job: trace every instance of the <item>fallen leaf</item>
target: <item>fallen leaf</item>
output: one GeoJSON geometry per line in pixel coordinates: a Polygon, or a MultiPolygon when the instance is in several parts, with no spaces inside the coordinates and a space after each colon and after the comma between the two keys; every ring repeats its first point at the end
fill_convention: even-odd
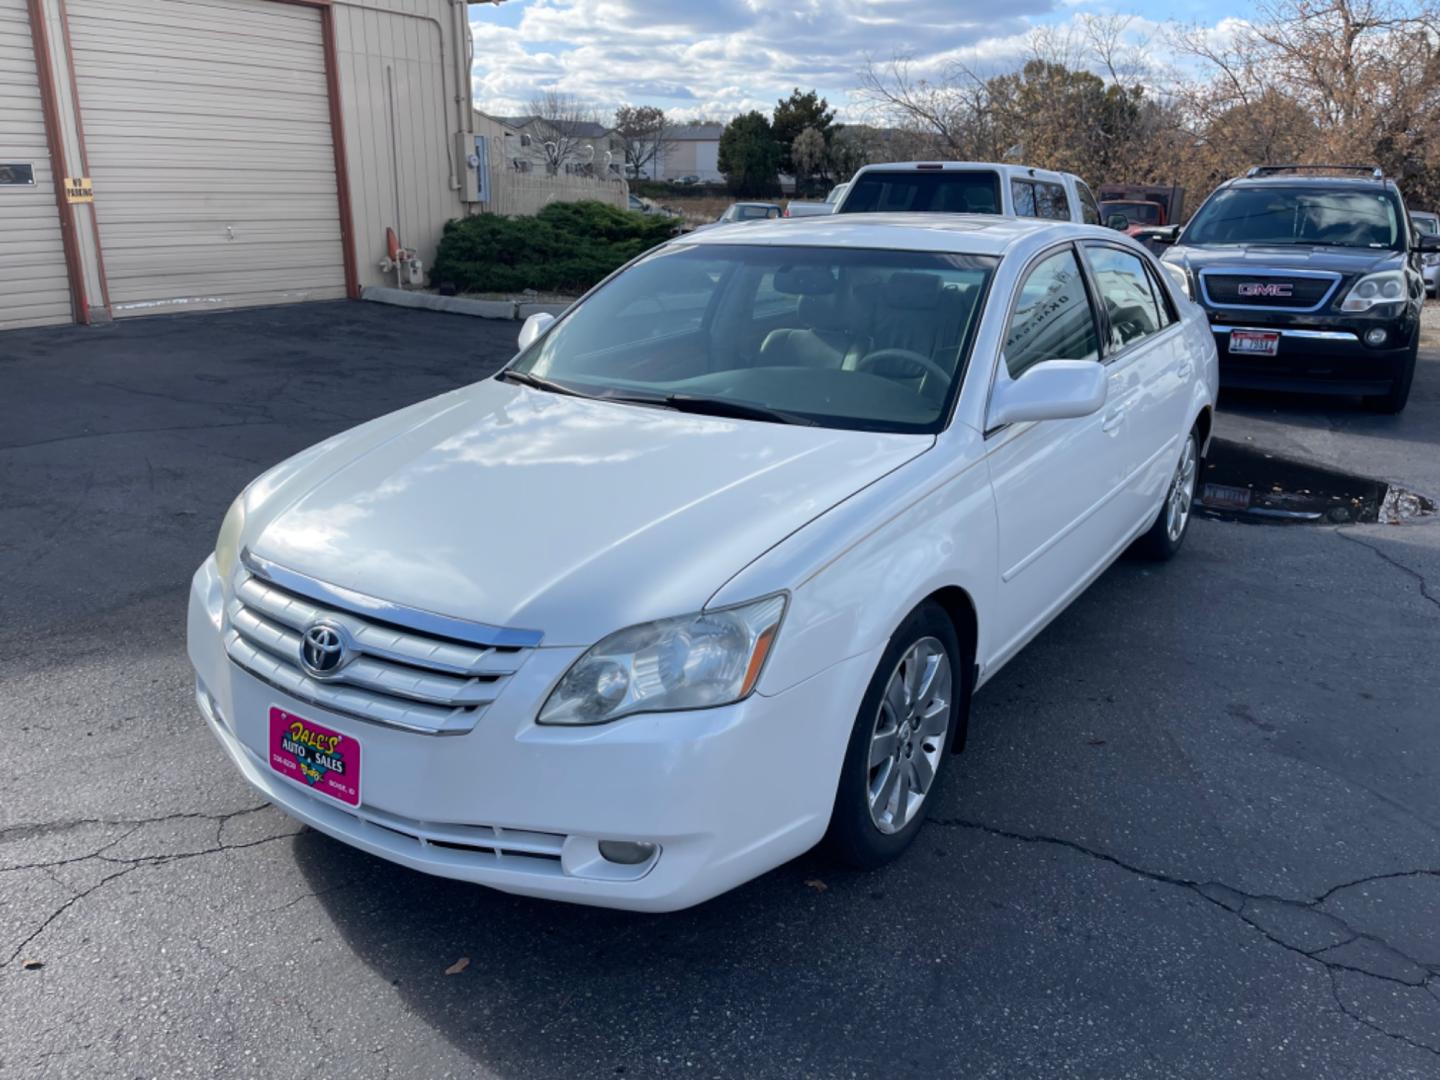
{"type": "Polygon", "coordinates": [[[21,964],[22,969],[27,970],[37,970],[43,968],[44,962],[36,959],[22,959],[21,964]]]}
{"type": "Polygon", "coordinates": [[[469,965],[470,961],[469,957],[462,956],[453,964],[446,968],[444,974],[450,976],[459,974],[465,970],[469,965]]]}
{"type": "Polygon", "coordinates": [[[811,888],[817,892],[822,892],[827,891],[828,886],[824,881],[817,879],[810,879],[803,882],[807,887],[811,888]]]}

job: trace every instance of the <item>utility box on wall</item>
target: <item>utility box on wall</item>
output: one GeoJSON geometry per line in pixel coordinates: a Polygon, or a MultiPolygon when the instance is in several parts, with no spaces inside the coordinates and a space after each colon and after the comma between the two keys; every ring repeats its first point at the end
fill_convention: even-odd
{"type": "Polygon", "coordinates": [[[466,166],[466,180],[465,201],[469,203],[488,203],[490,199],[489,141],[487,136],[462,133],[459,138],[461,150],[460,156],[466,166]]]}

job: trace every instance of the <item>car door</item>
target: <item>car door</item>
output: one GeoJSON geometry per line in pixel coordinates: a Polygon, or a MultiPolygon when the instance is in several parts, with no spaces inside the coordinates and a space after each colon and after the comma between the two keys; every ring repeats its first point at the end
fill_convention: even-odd
{"type": "MultiPolygon", "coordinates": [[[[1124,441],[1123,381],[1111,378],[1106,406],[1090,416],[1007,425],[986,432],[986,454],[997,513],[999,560],[997,651],[988,661],[1002,664],[1095,576],[1123,545],[1129,523],[1116,503],[1126,481],[1129,456],[1124,441]]],[[[1066,243],[1035,258],[1022,274],[1009,313],[1004,349],[993,376],[997,381],[1020,379],[1033,364],[1052,359],[1101,359],[1102,319],[1075,246],[1066,243]]]]}
{"type": "Polygon", "coordinates": [[[1122,444],[1126,455],[1127,487],[1119,502],[1133,531],[1149,526],[1177,461],[1187,418],[1188,400],[1184,392],[1188,384],[1192,363],[1181,339],[1181,324],[1166,291],[1160,287],[1147,257],[1118,244],[1095,241],[1081,247],[1100,305],[1104,329],[1102,349],[1124,417],[1122,444]]]}

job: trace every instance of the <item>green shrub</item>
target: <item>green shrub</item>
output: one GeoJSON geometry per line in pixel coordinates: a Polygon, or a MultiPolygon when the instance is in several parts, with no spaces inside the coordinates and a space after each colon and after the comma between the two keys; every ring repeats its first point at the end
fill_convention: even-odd
{"type": "Polygon", "coordinates": [[[485,214],[449,221],[445,227],[431,274],[432,283],[452,286],[462,292],[518,292],[528,288],[543,292],[581,293],[631,259],[672,236],[676,228],[672,221],[593,202],[551,203],[534,216],[509,218],[485,214]]]}

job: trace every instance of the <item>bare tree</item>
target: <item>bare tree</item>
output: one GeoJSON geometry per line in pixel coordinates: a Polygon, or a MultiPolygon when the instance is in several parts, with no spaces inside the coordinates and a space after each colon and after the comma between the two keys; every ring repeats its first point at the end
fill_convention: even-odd
{"type": "Polygon", "coordinates": [[[660,163],[673,149],[676,144],[672,136],[673,128],[663,110],[657,107],[624,105],[616,110],[614,128],[622,143],[626,166],[639,178],[646,167],[660,163]]]}
{"type": "Polygon", "coordinates": [[[532,145],[543,160],[548,174],[557,175],[566,165],[589,166],[595,154],[594,131],[598,122],[596,113],[571,94],[549,88],[532,98],[529,105],[530,114],[536,118],[538,131],[531,133],[532,145]]]}

